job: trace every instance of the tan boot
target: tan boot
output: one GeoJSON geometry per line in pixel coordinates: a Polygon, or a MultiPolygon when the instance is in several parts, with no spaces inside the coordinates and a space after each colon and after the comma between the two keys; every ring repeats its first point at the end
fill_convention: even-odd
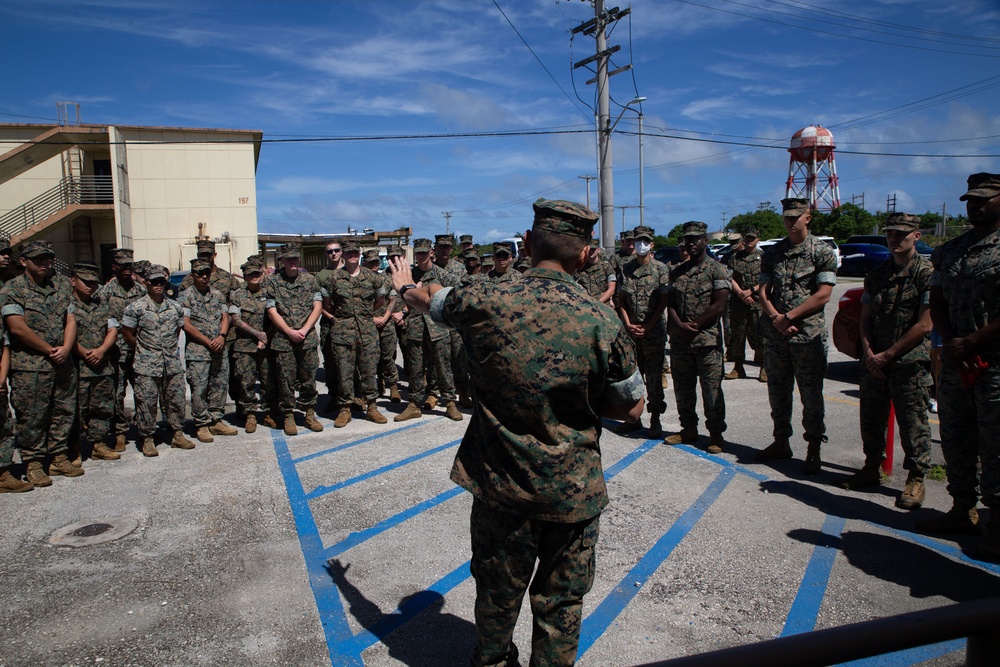
{"type": "Polygon", "coordinates": [[[433,409],[437,406],[438,402],[438,398],[433,395],[429,395],[424,404],[425,409],[433,409]]]}
{"type": "Polygon", "coordinates": [[[186,438],[182,431],[175,431],[169,446],[175,448],[187,450],[195,448],[195,443],[186,438]]]}
{"type": "Polygon", "coordinates": [[[461,421],[464,419],[463,415],[459,411],[455,402],[456,401],[447,401],[446,407],[445,416],[450,419],[454,421],[461,421]]]}
{"type": "Polygon", "coordinates": [[[260,423],[266,427],[273,429],[279,428],[277,421],[271,413],[266,413],[260,423]]]}
{"type": "Polygon", "coordinates": [[[334,428],[341,428],[347,425],[352,419],[350,407],[340,407],[340,410],[334,422],[334,428]]]}
{"type": "Polygon", "coordinates": [[[286,436],[293,436],[298,434],[293,411],[285,414],[284,421],[284,425],[283,429],[286,436]]]}
{"type": "Polygon", "coordinates": [[[103,443],[98,443],[93,446],[91,458],[102,460],[117,460],[121,458],[119,453],[109,447],[103,443]]]}
{"type": "Polygon", "coordinates": [[[389,399],[391,403],[401,403],[401,397],[398,388],[397,384],[389,385],[389,399]]]}
{"type": "Polygon", "coordinates": [[[239,430],[220,420],[209,426],[209,432],[214,435],[225,436],[233,436],[238,434],[239,430]]]}
{"type": "Polygon", "coordinates": [[[378,409],[375,401],[370,401],[368,404],[366,414],[365,416],[368,421],[379,424],[385,424],[388,420],[378,409]]]}
{"type": "Polygon", "coordinates": [[[53,460],[49,467],[49,475],[61,475],[69,477],[77,477],[83,475],[84,471],[82,467],[78,467],[73,464],[65,454],[54,455],[53,460]]]}
{"type": "Polygon", "coordinates": [[[758,381],[762,383],[767,383],[768,379],[767,372],[762,365],[759,372],[758,381]]]}
{"type": "Polygon", "coordinates": [[[408,404],[405,410],[394,418],[394,422],[400,422],[422,417],[422,410],[417,404],[411,401],[408,404]]]}
{"type": "Polygon", "coordinates": [[[697,442],[699,437],[697,429],[682,429],[681,431],[664,439],[664,443],[670,445],[689,444],[693,444],[697,442]]]}
{"type": "Polygon", "coordinates": [[[257,427],[257,423],[256,416],[252,413],[248,413],[245,420],[245,433],[255,433],[257,427]]]}
{"type": "Polygon", "coordinates": [[[723,376],[725,380],[741,379],[745,379],[747,375],[743,365],[738,363],[731,372],[723,376]]]}
{"type": "Polygon", "coordinates": [[[35,486],[30,482],[25,482],[10,474],[7,467],[0,468],[0,493],[17,493],[26,492],[32,490],[35,486]]]}
{"type": "Polygon", "coordinates": [[[710,433],[710,443],[707,449],[707,452],[713,454],[718,454],[723,452],[725,445],[725,440],[722,433],[710,433]]]}
{"type": "Polygon", "coordinates": [[[29,483],[36,487],[47,487],[52,485],[52,480],[45,472],[41,462],[37,461],[32,461],[27,463],[27,472],[26,476],[29,483]]]}
{"type": "Polygon", "coordinates": [[[925,493],[924,476],[910,472],[901,496],[896,501],[895,505],[902,509],[916,509],[921,506],[925,498],[925,493]]]}
{"type": "Polygon", "coordinates": [[[147,436],[142,439],[142,454],[147,457],[156,457],[158,454],[153,437],[147,436]]]}
{"type": "Polygon", "coordinates": [[[214,438],[208,426],[202,426],[197,429],[196,433],[196,437],[200,442],[205,443],[209,443],[214,442],[214,438]]]}
{"type": "Polygon", "coordinates": [[[323,425],[316,417],[314,409],[306,409],[305,420],[305,426],[314,432],[320,432],[324,429],[323,425]]]}
{"type": "Polygon", "coordinates": [[[766,462],[774,460],[787,459],[792,458],[793,454],[789,442],[787,438],[776,438],[771,445],[755,454],[754,460],[758,462],[766,462]]]}
{"type": "Polygon", "coordinates": [[[125,433],[116,435],[114,450],[117,452],[123,452],[126,450],[127,442],[125,433]]]}

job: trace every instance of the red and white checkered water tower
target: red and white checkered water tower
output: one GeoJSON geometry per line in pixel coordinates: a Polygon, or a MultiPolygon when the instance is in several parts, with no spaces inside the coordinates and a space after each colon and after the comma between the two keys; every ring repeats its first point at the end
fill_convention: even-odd
{"type": "Polygon", "coordinates": [[[812,209],[828,211],[840,207],[841,203],[834,154],[835,145],[831,131],[821,126],[811,125],[796,132],[791,139],[789,148],[790,158],[785,198],[803,198],[809,201],[812,209]]]}

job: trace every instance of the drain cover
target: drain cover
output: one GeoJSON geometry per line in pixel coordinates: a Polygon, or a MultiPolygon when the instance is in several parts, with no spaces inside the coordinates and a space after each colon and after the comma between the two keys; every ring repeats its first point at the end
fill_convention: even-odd
{"type": "Polygon", "coordinates": [[[138,521],[132,518],[121,517],[117,518],[103,518],[71,524],[56,531],[49,537],[49,542],[56,545],[78,547],[87,546],[104,543],[116,540],[127,535],[136,529],[138,525],[138,521]]]}

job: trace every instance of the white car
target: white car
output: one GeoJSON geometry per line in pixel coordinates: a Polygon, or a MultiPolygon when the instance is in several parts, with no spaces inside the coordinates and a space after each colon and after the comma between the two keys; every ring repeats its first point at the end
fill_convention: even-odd
{"type": "MultiPolygon", "coordinates": [[[[817,239],[823,241],[832,248],[837,259],[837,267],[840,268],[842,264],[842,258],[840,254],[839,247],[832,236],[818,236],[817,239]]],[[[784,240],[781,237],[758,242],[757,248],[762,251],[768,247],[773,245],[782,240],[784,240]]]]}

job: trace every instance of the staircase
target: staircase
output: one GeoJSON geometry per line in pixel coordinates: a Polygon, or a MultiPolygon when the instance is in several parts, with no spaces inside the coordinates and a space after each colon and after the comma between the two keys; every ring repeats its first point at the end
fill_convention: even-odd
{"type": "Polygon", "coordinates": [[[83,211],[112,211],[114,207],[114,192],[111,176],[69,176],[61,178],[60,183],[32,199],[0,216],[0,230],[10,233],[12,244],[18,242],[26,236],[33,236],[53,225],[65,220],[71,215],[83,211]]]}

